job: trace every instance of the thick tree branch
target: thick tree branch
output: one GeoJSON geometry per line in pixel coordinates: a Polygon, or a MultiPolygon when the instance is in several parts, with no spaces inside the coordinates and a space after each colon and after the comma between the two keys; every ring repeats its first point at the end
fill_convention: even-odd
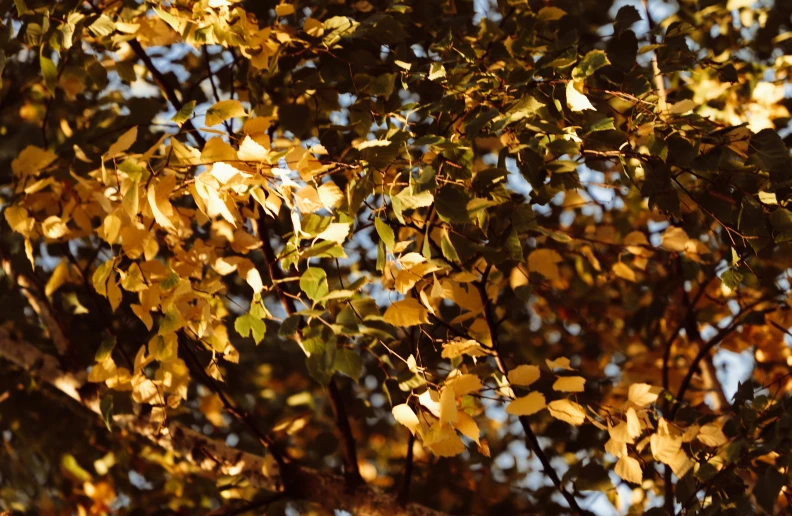
{"type": "MultiPolygon", "coordinates": [[[[542,448],[530,425],[530,419],[526,416],[520,416],[519,420],[526,435],[526,441],[528,446],[535,454],[542,465],[544,473],[547,475],[575,513],[579,514],[583,513],[575,498],[574,494],[567,491],[559,477],[542,448]]],[[[489,298],[486,289],[486,284],[492,265],[488,264],[480,281],[476,283],[478,288],[483,305],[485,318],[488,325],[492,342],[496,363],[500,372],[504,377],[508,377],[508,369],[502,357],[497,329],[497,321],[489,298]]]]}
{"type": "Polygon", "coordinates": [[[671,410],[670,417],[672,421],[681,404],[701,361],[708,355],[710,351],[743,323],[743,317],[748,314],[758,305],[768,300],[763,298],[749,304],[742,308],[734,317],[731,323],[719,331],[714,337],[701,347],[696,356],[691,363],[686,374],[681,383],[671,410]]]}
{"type": "Polygon", "coordinates": [[[2,265],[4,271],[8,276],[12,278],[19,287],[20,291],[40,320],[47,336],[52,339],[58,354],[62,356],[65,355],[69,348],[69,342],[64,333],[62,323],[57,317],[49,300],[40,287],[25,274],[18,274],[12,269],[11,262],[7,260],[3,260],[2,265]]]}
{"type": "MultiPolygon", "coordinates": [[[[281,469],[273,459],[237,450],[220,441],[211,439],[180,423],[172,421],[163,426],[133,415],[118,414],[113,416],[113,424],[127,432],[141,436],[180,457],[195,468],[196,472],[208,478],[216,479],[228,475],[238,475],[244,477],[252,487],[277,492],[284,492],[284,477],[289,477],[289,485],[294,487],[286,492],[287,496],[315,503],[332,510],[341,509],[354,514],[408,516],[429,516],[443,514],[415,503],[400,507],[395,496],[365,485],[349,491],[344,477],[322,474],[310,469],[293,466],[281,469]]],[[[57,359],[41,352],[33,345],[11,336],[6,330],[0,329],[0,357],[29,372],[97,415],[101,415],[99,395],[82,397],[86,381],[86,373],[72,374],[61,371],[57,359]]]]}
{"type": "MultiPolygon", "coordinates": [[[[349,489],[353,489],[364,483],[359,471],[356,444],[336,380],[331,378],[328,387],[330,399],[337,427],[341,435],[342,455],[344,466],[344,472],[349,489]]],[[[282,271],[278,265],[276,256],[270,241],[267,226],[262,218],[259,222],[258,229],[265,261],[272,281],[285,312],[290,316],[297,312],[293,298],[289,297],[283,288],[281,281],[285,278],[282,271]]]]}
{"type": "MultiPolygon", "coordinates": [[[[167,99],[176,110],[180,110],[183,105],[172,86],[167,81],[165,77],[154,64],[150,57],[137,40],[133,39],[129,41],[130,47],[133,51],[144,64],[151,74],[154,81],[164,93],[167,99]]],[[[183,126],[193,137],[202,148],[206,142],[204,138],[193,125],[190,119],[183,123],[183,126]]]]}

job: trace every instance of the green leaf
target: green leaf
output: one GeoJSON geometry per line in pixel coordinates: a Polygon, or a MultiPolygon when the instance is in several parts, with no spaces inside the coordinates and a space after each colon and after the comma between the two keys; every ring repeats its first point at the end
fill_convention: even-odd
{"type": "Polygon", "coordinates": [[[464,189],[454,185],[449,185],[440,189],[437,193],[435,200],[435,207],[439,215],[443,218],[451,222],[458,222],[463,223],[470,222],[467,206],[469,198],[464,189]]]}
{"type": "Polygon", "coordinates": [[[111,18],[104,14],[103,14],[88,26],[88,30],[96,37],[103,37],[108,36],[115,31],[115,23],[111,18]]]}
{"type": "Polygon", "coordinates": [[[241,117],[248,116],[242,104],[237,100],[231,99],[218,102],[211,107],[209,109],[206,114],[205,125],[209,127],[216,125],[224,121],[234,117],[241,117]]]}
{"type": "Polygon", "coordinates": [[[311,267],[309,267],[303,274],[300,279],[300,287],[311,300],[316,301],[328,295],[329,290],[326,272],[322,269],[311,267]]]}
{"type": "Polygon", "coordinates": [[[248,313],[236,318],[234,326],[239,335],[243,337],[247,337],[252,334],[252,338],[257,346],[264,338],[266,334],[266,324],[261,318],[251,313],[248,313]]]}
{"type": "Polygon", "coordinates": [[[729,288],[735,291],[743,279],[743,274],[735,269],[729,269],[722,274],[721,277],[722,282],[729,288]]]}
{"type": "Polygon", "coordinates": [[[380,238],[384,243],[388,249],[393,249],[395,242],[395,235],[393,230],[388,224],[377,217],[374,222],[376,231],[380,238]]]}
{"type": "Polygon", "coordinates": [[[156,359],[160,361],[166,361],[176,356],[177,352],[178,339],[175,333],[169,333],[164,335],[155,335],[149,342],[149,353],[156,359]]]}
{"type": "Polygon", "coordinates": [[[357,382],[362,374],[363,368],[363,359],[354,350],[347,348],[336,349],[333,365],[334,370],[346,375],[353,379],[357,382]]]}
{"type": "Polygon", "coordinates": [[[446,77],[446,71],[442,63],[438,62],[433,62],[430,66],[430,70],[428,76],[429,80],[435,81],[442,78],[446,77]]]}
{"type": "Polygon", "coordinates": [[[103,420],[105,423],[108,431],[113,432],[111,427],[114,405],[113,397],[111,393],[107,393],[102,399],[100,403],[100,409],[103,420]]]}
{"type": "Polygon", "coordinates": [[[178,112],[172,117],[171,121],[180,125],[187,121],[191,116],[193,112],[196,105],[196,101],[192,100],[184,104],[178,112]]]}
{"type": "Polygon", "coordinates": [[[757,482],[753,493],[758,504],[766,511],[770,514],[774,514],[777,498],[781,489],[787,482],[785,476],[772,466],[767,466],[764,474],[762,480],[757,482]]]}
{"type": "Polygon", "coordinates": [[[57,67],[52,60],[44,56],[40,56],[41,73],[44,80],[45,88],[54,96],[57,85],[58,75],[57,67]]]}
{"type": "Polygon", "coordinates": [[[598,120],[588,127],[588,132],[595,132],[602,131],[615,130],[614,120],[611,116],[598,120]]]}
{"type": "Polygon", "coordinates": [[[116,345],[116,337],[108,337],[103,339],[95,355],[96,362],[102,362],[111,354],[113,350],[116,345]]]}
{"type": "Polygon", "coordinates": [[[601,68],[610,64],[610,63],[605,52],[601,50],[592,50],[583,58],[573,70],[572,75],[574,79],[584,79],[592,75],[601,68]]]}
{"type": "Polygon", "coordinates": [[[29,12],[29,10],[24,0],[14,0],[14,3],[16,7],[19,16],[21,16],[29,12]]]}

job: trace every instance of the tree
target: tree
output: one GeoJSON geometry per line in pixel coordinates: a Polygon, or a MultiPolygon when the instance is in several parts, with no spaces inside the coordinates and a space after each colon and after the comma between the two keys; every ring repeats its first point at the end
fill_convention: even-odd
{"type": "Polygon", "coordinates": [[[789,144],[792,3],[780,0],[647,1],[635,5],[599,0],[268,2],[221,0],[2,1],[0,35],[0,172],[2,276],[0,510],[86,513],[161,511],[216,514],[350,511],[354,514],[514,513],[573,514],[623,511],[667,514],[788,512],[792,453],[790,264],[792,173],[789,144]]]}

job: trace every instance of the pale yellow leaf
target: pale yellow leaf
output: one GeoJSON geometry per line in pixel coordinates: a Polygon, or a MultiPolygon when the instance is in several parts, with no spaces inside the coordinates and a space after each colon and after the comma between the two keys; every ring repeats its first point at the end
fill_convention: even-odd
{"type": "Polygon", "coordinates": [[[329,241],[333,241],[339,244],[343,244],[350,232],[351,228],[350,223],[337,223],[333,222],[326,229],[319,234],[316,238],[329,241]]]}
{"type": "Polygon", "coordinates": [[[260,293],[263,289],[263,283],[260,274],[256,268],[252,268],[247,271],[246,278],[247,283],[249,284],[255,293],[260,293]]]}
{"type": "Polygon", "coordinates": [[[697,439],[707,446],[716,447],[722,446],[728,442],[728,439],[718,425],[714,423],[709,423],[702,426],[701,427],[697,436],[697,439]]]}
{"type": "Polygon", "coordinates": [[[438,392],[434,390],[428,389],[423,393],[418,396],[419,403],[429,411],[433,416],[440,418],[440,396],[438,392]]]}
{"type": "Polygon", "coordinates": [[[407,427],[414,436],[420,425],[418,418],[410,406],[406,404],[402,404],[393,406],[392,413],[397,422],[407,427]]]}
{"type": "Polygon", "coordinates": [[[548,409],[553,417],[560,420],[576,426],[581,425],[585,420],[585,411],[583,407],[573,401],[566,399],[551,401],[548,405],[548,409]]]}
{"type": "Polygon", "coordinates": [[[619,477],[628,482],[641,485],[642,481],[642,472],[639,461],[626,455],[619,458],[615,468],[615,472],[619,477]]]}
{"type": "Polygon", "coordinates": [[[329,209],[337,207],[341,204],[345,197],[344,194],[336,184],[332,182],[327,182],[319,186],[318,191],[319,197],[324,207],[329,209]]]}
{"type": "Polygon", "coordinates": [[[325,207],[322,203],[317,190],[312,185],[306,185],[294,194],[297,207],[301,213],[308,214],[325,207]]]}
{"type": "Polygon", "coordinates": [[[237,151],[228,143],[219,137],[214,137],[207,141],[201,152],[201,160],[206,164],[224,161],[234,161],[238,159],[237,151]]]}
{"type": "Polygon", "coordinates": [[[266,161],[268,154],[268,150],[248,135],[247,134],[242,142],[237,153],[240,160],[247,161],[261,162],[266,161]]]}
{"type": "Polygon", "coordinates": [[[566,89],[566,102],[568,107],[574,112],[578,112],[586,110],[595,110],[595,109],[589,100],[581,91],[583,86],[582,81],[568,81],[566,89]]]}
{"type": "Polygon", "coordinates": [[[414,298],[408,298],[397,302],[389,306],[384,315],[385,322],[397,327],[403,327],[412,326],[428,322],[428,311],[419,301],[414,298]]]}
{"type": "Polygon", "coordinates": [[[633,437],[638,437],[642,432],[642,427],[639,419],[635,410],[632,407],[627,410],[626,414],[626,418],[628,433],[633,437]]]}
{"type": "Polygon", "coordinates": [[[509,403],[506,408],[507,413],[517,416],[528,416],[536,413],[545,408],[546,404],[544,395],[535,391],[527,395],[516,399],[509,403]]]}
{"type": "Polygon", "coordinates": [[[553,390],[561,392],[584,392],[585,378],[578,376],[566,376],[557,378],[553,385],[553,390]]]}
{"type": "Polygon", "coordinates": [[[628,400],[640,407],[643,407],[655,402],[662,390],[660,387],[654,387],[648,384],[642,383],[631,385],[628,392],[628,400]]]}

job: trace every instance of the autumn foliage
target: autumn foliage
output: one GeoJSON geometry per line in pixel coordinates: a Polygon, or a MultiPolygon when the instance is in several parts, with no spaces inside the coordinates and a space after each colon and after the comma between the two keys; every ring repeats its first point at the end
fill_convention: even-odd
{"type": "Polygon", "coordinates": [[[792,162],[789,151],[792,2],[727,0],[630,3],[594,0],[241,1],[237,0],[0,0],[0,205],[2,209],[0,311],[0,509],[51,514],[90,514],[174,511],[185,514],[285,513],[420,514],[788,513],[792,438],[790,264],[792,231],[792,162]]]}

